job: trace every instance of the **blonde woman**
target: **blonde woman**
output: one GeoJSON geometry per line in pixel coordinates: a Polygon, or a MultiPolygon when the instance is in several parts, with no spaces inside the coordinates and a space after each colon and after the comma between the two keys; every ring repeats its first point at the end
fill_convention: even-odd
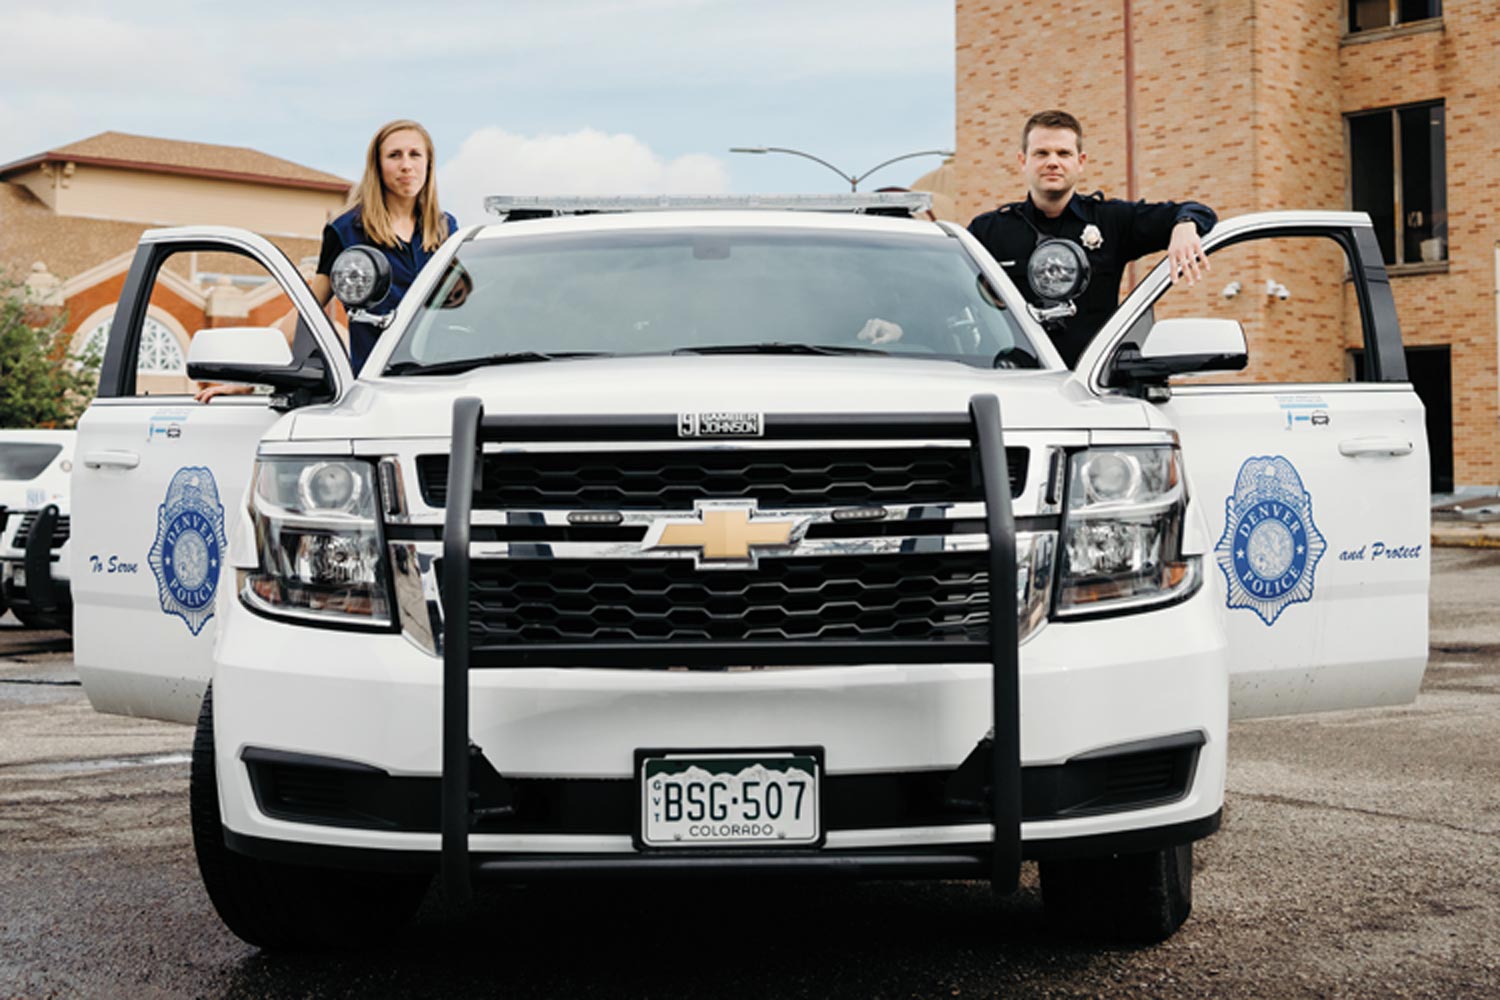
{"type": "MultiPolygon", "coordinates": [[[[401,119],[384,124],[375,134],[367,150],[363,174],[347,210],[325,226],[317,271],[308,285],[320,304],[326,307],[333,295],[329,275],[336,256],[349,247],[363,243],[383,250],[391,266],[391,286],[385,299],[367,307],[372,314],[393,311],[424,264],[457,226],[454,217],[440,209],[436,189],[433,146],[429,133],[416,121],[401,119]]],[[[381,331],[370,323],[349,323],[351,364],[357,375],[373,349],[381,331]]],[[[244,386],[209,385],[198,392],[198,401],[206,402],[215,396],[250,391],[244,386]]],[[[296,320],[294,312],[283,327],[290,341],[296,320]]]]}

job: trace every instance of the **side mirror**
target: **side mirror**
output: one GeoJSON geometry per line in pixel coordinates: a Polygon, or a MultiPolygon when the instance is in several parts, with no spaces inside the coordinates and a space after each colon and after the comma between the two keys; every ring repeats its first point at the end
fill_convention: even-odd
{"type": "Polygon", "coordinates": [[[296,364],[283,333],[275,327],[225,327],[201,330],[190,339],[186,369],[190,378],[200,381],[268,385],[281,392],[321,389],[328,384],[327,373],[320,358],[314,356],[296,364]]]}
{"type": "Polygon", "coordinates": [[[1143,342],[1138,346],[1128,344],[1121,347],[1112,360],[1108,384],[1116,386],[1165,386],[1170,376],[1215,371],[1240,371],[1248,364],[1248,351],[1243,328],[1237,320],[1205,318],[1176,318],[1157,321],[1148,331],[1143,342]]]}

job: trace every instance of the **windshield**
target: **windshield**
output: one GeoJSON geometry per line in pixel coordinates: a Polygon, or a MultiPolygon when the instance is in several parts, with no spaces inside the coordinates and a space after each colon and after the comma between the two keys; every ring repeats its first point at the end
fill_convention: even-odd
{"type": "Polygon", "coordinates": [[[62,446],[57,444],[26,442],[0,442],[0,480],[17,481],[28,481],[41,474],[62,450],[62,446]]]}
{"type": "Polygon", "coordinates": [[[421,374],[426,367],[460,371],[468,358],[490,363],[549,360],[560,356],[672,353],[791,353],[892,355],[955,360],[982,367],[1040,367],[1034,348],[957,240],[944,235],[712,228],[632,231],[476,240],[465,244],[402,337],[387,366],[388,374],[421,374]]]}

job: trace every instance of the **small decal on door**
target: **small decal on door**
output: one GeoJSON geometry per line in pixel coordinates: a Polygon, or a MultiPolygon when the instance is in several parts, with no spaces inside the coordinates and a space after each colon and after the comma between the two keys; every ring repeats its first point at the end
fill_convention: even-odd
{"type": "Polygon", "coordinates": [[[181,617],[193,635],[197,636],[212,616],[222,557],[228,545],[224,530],[225,515],[212,472],[206,467],[184,467],[173,476],[164,501],[159,507],[155,542],[150,550],[149,561],[158,583],[162,613],[181,617]]]}
{"type": "Polygon", "coordinates": [[[1311,394],[1279,394],[1274,397],[1283,415],[1286,430],[1293,430],[1311,427],[1328,427],[1331,422],[1329,408],[1323,396],[1311,394]]]}
{"type": "Polygon", "coordinates": [[[1228,584],[1227,607],[1251,609],[1270,627],[1290,604],[1309,601],[1314,591],[1314,571],[1327,546],[1313,521],[1311,496],[1291,462],[1282,456],[1260,456],[1245,460],[1238,474],[1234,492],[1226,501],[1225,531],[1216,548],[1216,558],[1228,584]]]}
{"type": "Polygon", "coordinates": [[[183,435],[184,429],[189,417],[189,410],[174,410],[172,411],[163,411],[151,417],[148,422],[148,443],[154,443],[159,440],[170,442],[179,440],[183,435]]]}

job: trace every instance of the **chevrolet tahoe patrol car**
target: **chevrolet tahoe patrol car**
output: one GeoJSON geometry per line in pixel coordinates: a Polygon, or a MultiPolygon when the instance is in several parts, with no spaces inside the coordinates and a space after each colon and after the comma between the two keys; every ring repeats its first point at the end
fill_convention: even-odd
{"type": "Polygon", "coordinates": [[[393,930],[412,914],[434,876],[457,899],[476,881],[731,873],[987,879],[1012,892],[1023,860],[1038,861],[1045,910],[1064,930],[1142,941],[1168,937],[1190,913],[1193,842],[1215,832],[1222,814],[1228,720],[1411,701],[1427,658],[1427,456],[1422,407],[1407,381],[1398,323],[1376,239],[1365,215],[1321,212],[1260,213],[1222,222],[1204,241],[1225,291],[1174,287],[1163,263],[1147,273],[1071,372],[1006,274],[961,227],[912,219],[905,199],[491,200],[501,220],[455,232],[392,313],[380,313],[379,254],[347,250],[332,283],[348,306],[389,324],[359,375],[293,264],[258,235],[212,226],[146,232],[125,282],[94,402],[79,426],[74,548],[95,567],[74,580],[77,667],[96,709],[197,723],[190,794],[197,859],[214,906],[233,932],[264,947],[348,944],[393,930]],[[271,386],[271,393],[213,399],[138,394],[134,366],[144,316],[169,306],[171,255],[231,253],[258,263],[301,316],[294,341],[260,326],[199,331],[187,356],[191,377],[271,386]],[[1347,345],[1355,380],[1298,361],[1258,370],[1245,343],[1274,343],[1283,325],[1347,345]],[[1261,301],[1250,293],[1277,267],[1291,298],[1261,301]],[[1280,369],[1304,382],[1253,381],[1280,369]]]}

